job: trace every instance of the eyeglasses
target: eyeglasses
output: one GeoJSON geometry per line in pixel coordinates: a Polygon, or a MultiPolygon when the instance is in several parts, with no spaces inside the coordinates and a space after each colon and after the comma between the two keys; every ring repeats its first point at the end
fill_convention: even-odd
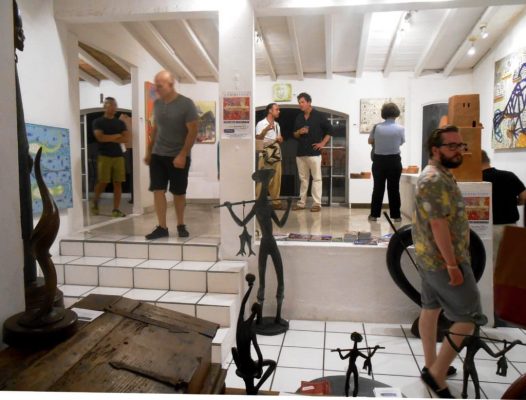
{"type": "Polygon", "coordinates": [[[451,142],[453,143],[444,143],[438,146],[441,147],[447,146],[448,149],[452,151],[460,150],[461,151],[465,151],[469,148],[468,147],[467,143],[455,143],[451,142]]]}

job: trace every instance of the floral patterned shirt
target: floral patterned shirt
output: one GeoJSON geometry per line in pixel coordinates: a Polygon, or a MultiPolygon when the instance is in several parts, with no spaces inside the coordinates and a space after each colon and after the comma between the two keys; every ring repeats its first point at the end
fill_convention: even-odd
{"type": "Polygon", "coordinates": [[[433,219],[445,218],[449,223],[450,234],[457,262],[470,264],[469,239],[469,224],[462,194],[453,176],[450,171],[438,163],[432,161],[424,169],[418,179],[416,187],[415,210],[413,217],[413,226],[412,233],[417,262],[420,268],[427,270],[435,270],[445,268],[446,264],[435,242],[430,222],[433,219]]]}

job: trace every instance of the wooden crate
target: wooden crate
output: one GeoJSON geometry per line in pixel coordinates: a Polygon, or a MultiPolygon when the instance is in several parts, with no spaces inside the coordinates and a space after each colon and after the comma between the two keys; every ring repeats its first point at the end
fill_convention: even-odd
{"type": "Polygon", "coordinates": [[[469,128],[463,127],[459,129],[462,139],[468,146],[468,150],[464,154],[462,165],[458,168],[451,170],[457,181],[466,182],[478,182],[482,181],[481,156],[481,128],[469,128]]]}
{"type": "Polygon", "coordinates": [[[478,127],[480,118],[480,100],[478,94],[470,94],[466,95],[457,95],[449,98],[448,111],[448,123],[460,127],[478,127]]]}

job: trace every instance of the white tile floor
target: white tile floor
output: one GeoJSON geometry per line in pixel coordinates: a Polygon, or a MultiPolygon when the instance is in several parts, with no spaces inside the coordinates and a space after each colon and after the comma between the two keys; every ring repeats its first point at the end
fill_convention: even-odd
{"type": "MultiPolygon", "coordinates": [[[[430,394],[419,378],[420,371],[424,364],[420,340],[413,337],[408,326],[348,322],[298,321],[290,320],[290,330],[284,334],[275,336],[257,336],[264,357],[277,361],[277,369],[264,385],[262,389],[290,393],[294,393],[299,387],[302,380],[306,381],[330,375],[344,375],[348,362],[340,360],[338,355],[330,350],[338,347],[345,348],[351,346],[350,333],[358,330],[364,337],[364,345],[371,346],[377,345],[385,346],[386,350],[379,350],[372,360],[373,372],[372,379],[399,388],[406,397],[429,398],[430,394]]],[[[478,359],[477,364],[481,386],[481,398],[500,398],[514,380],[526,371],[526,362],[518,362],[526,359],[526,350],[522,347],[517,350],[516,361],[508,360],[508,377],[501,377],[495,374],[496,368],[496,359],[478,359]]],[[[484,333],[494,338],[511,339],[519,339],[526,343],[526,331],[509,328],[488,329],[484,333]]],[[[225,366],[228,370],[226,385],[232,388],[244,388],[243,382],[235,373],[236,367],[229,356],[225,366]]],[[[459,356],[453,364],[460,372],[448,382],[453,394],[460,398],[462,386],[462,360],[459,356]]],[[[471,383],[467,394],[473,399],[474,393],[471,383]]]]}

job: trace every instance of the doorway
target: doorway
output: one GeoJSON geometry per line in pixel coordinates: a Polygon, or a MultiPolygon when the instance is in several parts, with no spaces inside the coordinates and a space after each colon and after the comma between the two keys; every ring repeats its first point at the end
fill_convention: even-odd
{"type": "MultiPolygon", "coordinates": [[[[322,178],[323,182],[322,199],[323,205],[344,204],[348,202],[347,194],[348,174],[348,115],[333,110],[316,107],[331,123],[334,134],[326,147],[322,149],[322,178]]],[[[300,184],[296,163],[297,142],[293,137],[294,123],[297,116],[301,111],[297,105],[280,105],[280,115],[279,122],[284,141],[281,145],[282,160],[281,196],[298,196],[300,184]]],[[[265,106],[256,107],[256,122],[266,117],[265,112],[265,106]]],[[[310,186],[308,195],[310,196],[310,186]]]]}

